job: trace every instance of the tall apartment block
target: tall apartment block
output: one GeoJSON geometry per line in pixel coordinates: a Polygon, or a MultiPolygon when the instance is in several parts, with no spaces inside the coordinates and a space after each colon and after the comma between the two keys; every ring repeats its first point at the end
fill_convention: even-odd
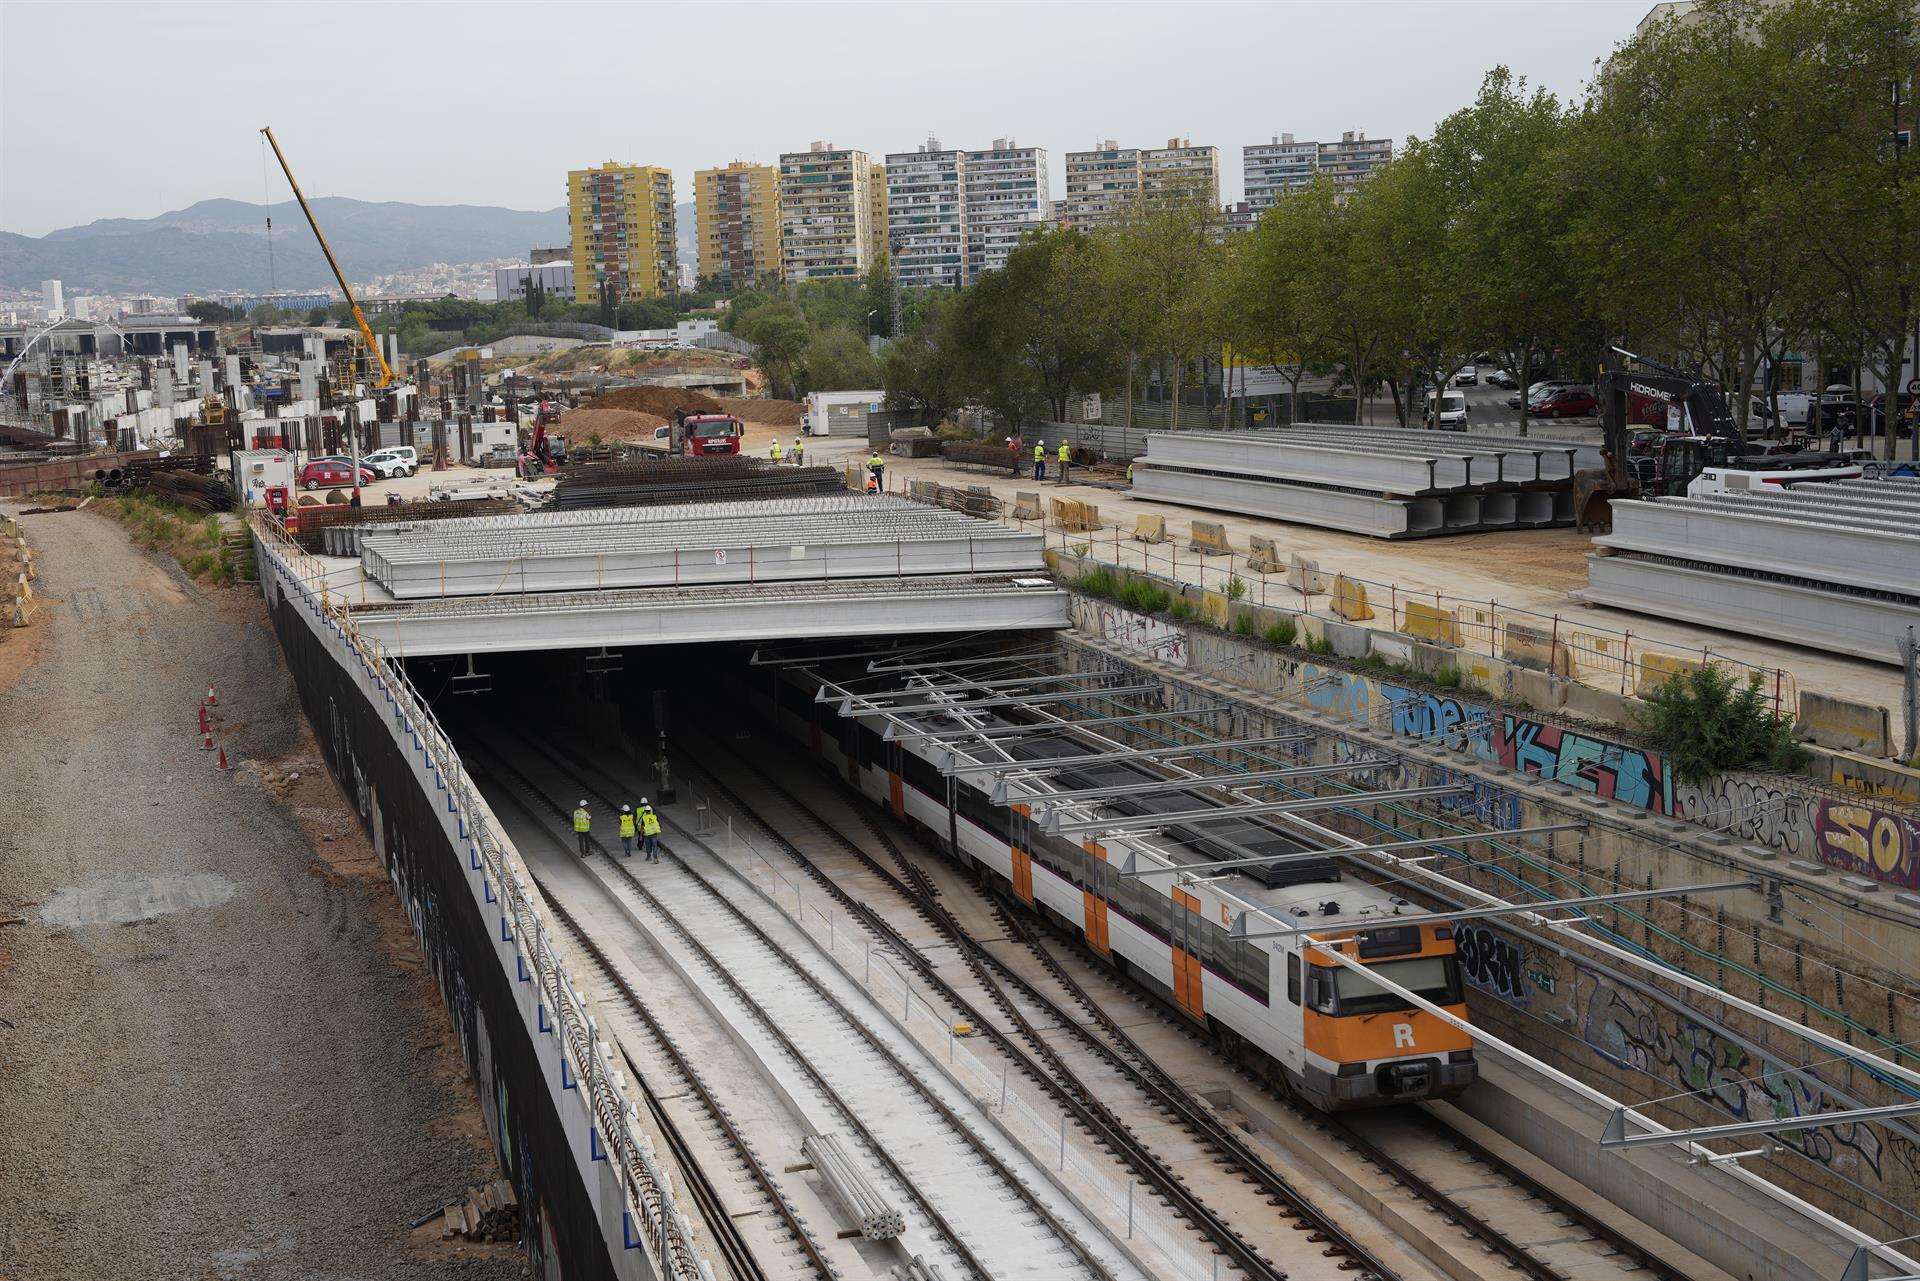
{"type": "Polygon", "coordinates": [[[888,154],[885,161],[886,229],[893,280],[902,288],[957,288],[965,283],[967,247],[966,202],[967,152],[942,148],[938,140],[932,137],[914,151],[888,154]]]}
{"type": "Polygon", "coordinates": [[[597,303],[602,281],[608,284],[615,301],[658,297],[673,293],[677,278],[676,236],[672,174],[665,168],[608,163],[598,168],[568,172],[568,203],[575,302],[597,303]]]}
{"type": "Polygon", "coordinates": [[[870,163],[870,178],[869,186],[870,200],[869,237],[868,266],[881,261],[888,251],[889,237],[887,213],[887,185],[886,168],[883,163],[870,163]]]}
{"type": "Polygon", "coordinates": [[[1338,143],[1319,143],[1317,161],[1319,171],[1331,176],[1342,198],[1351,194],[1376,171],[1387,164],[1393,157],[1393,145],[1391,139],[1367,139],[1362,131],[1346,131],[1338,143]]]}
{"type": "Polygon", "coordinates": [[[696,171],[696,225],[698,233],[698,275],[729,291],[758,281],[775,282],[782,276],[779,171],[775,166],[734,161],[726,167],[696,171]]]}
{"type": "Polygon", "coordinates": [[[1107,140],[1093,150],[1067,153],[1065,165],[1066,179],[1066,219],[1072,226],[1088,229],[1112,222],[1138,198],[1142,181],[1142,152],[1136,148],[1120,148],[1114,140],[1107,140]]]}
{"type": "Polygon", "coordinates": [[[830,142],[814,142],[808,151],[781,154],[779,165],[779,205],[782,275],[789,282],[829,278],[858,278],[868,269],[877,247],[875,238],[876,204],[883,217],[885,197],[873,191],[874,165],[864,151],[834,148],[830,142]]]}
{"type": "Polygon", "coordinates": [[[1024,233],[1052,217],[1047,154],[1043,148],[1020,148],[1014,139],[995,139],[990,149],[966,152],[965,189],[967,280],[1004,267],[1008,256],[1024,233]]]}
{"type": "Polygon", "coordinates": [[[1390,139],[1367,139],[1363,131],[1347,131],[1338,143],[1301,142],[1288,132],[1274,136],[1269,144],[1252,144],[1243,148],[1246,199],[1256,212],[1265,212],[1280,195],[1306,187],[1318,173],[1330,175],[1342,201],[1374,172],[1392,159],[1393,145],[1390,139]]]}
{"type": "Polygon", "coordinates": [[[1210,209],[1220,206],[1218,149],[1210,146],[1195,146],[1187,139],[1168,139],[1166,147],[1147,149],[1141,153],[1141,187],[1149,205],[1184,199],[1201,199],[1210,209]]]}

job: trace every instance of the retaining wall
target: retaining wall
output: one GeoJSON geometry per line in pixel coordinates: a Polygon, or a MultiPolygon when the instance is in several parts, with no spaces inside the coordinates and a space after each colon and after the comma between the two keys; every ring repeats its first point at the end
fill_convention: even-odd
{"type": "Polygon", "coordinates": [[[264,594],[305,711],[330,770],[352,800],[407,912],[458,1030],[464,1060],[474,1077],[496,1152],[518,1192],[524,1237],[534,1275],[649,1281],[659,1275],[653,1243],[636,1231],[630,1180],[631,1133],[609,1142],[630,1109],[584,1019],[588,1006],[565,990],[572,987],[530,902],[525,869],[494,833],[497,825],[403,679],[366,653],[295,575],[282,548],[256,537],[264,594]]]}

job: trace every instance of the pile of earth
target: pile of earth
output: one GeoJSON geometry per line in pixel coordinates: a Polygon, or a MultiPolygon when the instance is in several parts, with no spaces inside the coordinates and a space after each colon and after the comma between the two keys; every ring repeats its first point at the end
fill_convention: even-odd
{"type": "Polygon", "coordinates": [[[805,407],[801,402],[766,398],[722,398],[718,401],[725,411],[744,421],[776,427],[796,427],[800,424],[805,407]]]}
{"type": "Polygon", "coordinates": [[[693,413],[726,413],[719,401],[698,391],[648,385],[614,390],[584,402],[580,408],[590,410],[624,410],[659,416],[663,420],[678,409],[693,413]]]}
{"type": "Polygon", "coordinates": [[[560,432],[573,442],[584,443],[597,434],[599,440],[613,442],[653,442],[655,429],[669,421],[659,414],[627,409],[598,407],[608,398],[602,397],[561,415],[560,432]]]}

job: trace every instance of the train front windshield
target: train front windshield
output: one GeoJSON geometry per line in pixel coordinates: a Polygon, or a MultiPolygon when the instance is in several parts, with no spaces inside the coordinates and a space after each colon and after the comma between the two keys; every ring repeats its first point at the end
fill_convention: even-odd
{"type": "MultiPolygon", "coordinates": [[[[1426,1000],[1439,1005],[1458,1004],[1461,1000],[1456,959],[1451,956],[1433,956],[1381,962],[1367,966],[1368,971],[1411,991],[1426,1000]]],[[[1367,1014],[1408,1008],[1404,998],[1374,982],[1368,975],[1341,967],[1334,974],[1338,1014],[1344,1015],[1367,1014]]]]}

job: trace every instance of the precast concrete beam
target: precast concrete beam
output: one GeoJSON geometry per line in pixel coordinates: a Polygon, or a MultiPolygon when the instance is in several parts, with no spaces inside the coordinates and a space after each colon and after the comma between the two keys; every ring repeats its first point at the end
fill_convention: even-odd
{"type": "Polygon", "coordinates": [[[806,584],[754,589],[737,586],[516,596],[484,602],[370,608],[353,611],[360,632],[378,641],[389,653],[409,656],[574,649],[621,648],[676,644],[1055,629],[1071,626],[1069,595],[1041,579],[1027,587],[1007,580],[909,580],[893,583],[806,584]]]}
{"type": "Polygon", "coordinates": [[[1233,435],[1203,436],[1198,433],[1150,434],[1145,461],[1152,465],[1183,466],[1248,476],[1412,495],[1461,487],[1469,483],[1466,465],[1461,461],[1422,456],[1395,456],[1364,450],[1270,441],[1233,435]]]}
{"type": "Polygon", "coordinates": [[[1137,463],[1132,495],[1139,498],[1262,517],[1387,538],[1399,538],[1441,531],[1442,519],[1439,500],[1432,498],[1396,499],[1344,490],[1291,485],[1284,482],[1163,467],[1144,461],[1137,463]]]}
{"type": "Polygon", "coordinates": [[[1874,597],[1826,591],[1811,587],[1617,555],[1588,557],[1589,585],[1571,593],[1572,598],[1772,640],[1784,640],[1822,650],[1893,664],[1900,662],[1897,640],[1909,626],[1920,626],[1920,607],[1905,606],[1874,597]]]}
{"type": "Polygon", "coordinates": [[[1847,526],[1836,521],[1812,522],[1732,510],[1686,499],[1657,501],[1627,500],[1613,502],[1613,532],[1593,540],[1600,546],[1789,577],[1830,582],[1920,598],[1920,533],[1901,533],[1847,526]]]}

